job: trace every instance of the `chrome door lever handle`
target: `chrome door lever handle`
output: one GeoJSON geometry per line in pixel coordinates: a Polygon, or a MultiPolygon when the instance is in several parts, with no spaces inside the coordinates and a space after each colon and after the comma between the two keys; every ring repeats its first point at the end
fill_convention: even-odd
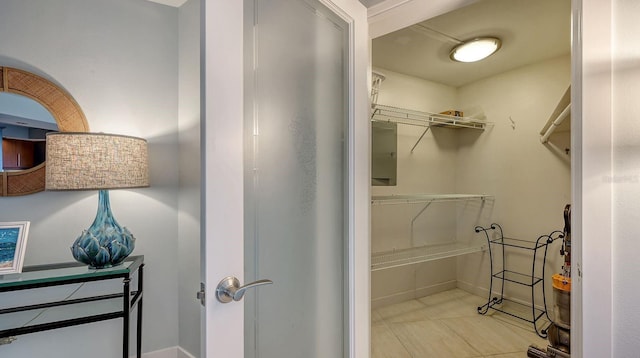
{"type": "Polygon", "coordinates": [[[247,289],[262,285],[273,284],[273,281],[266,279],[262,279],[245,285],[239,288],[233,295],[233,299],[234,301],[238,301],[242,299],[247,289]]]}
{"type": "Polygon", "coordinates": [[[239,280],[235,277],[229,276],[222,279],[216,288],[216,297],[220,303],[228,303],[234,301],[240,301],[243,297],[247,289],[262,285],[271,284],[274,282],[267,279],[260,280],[241,286],[239,280]]]}

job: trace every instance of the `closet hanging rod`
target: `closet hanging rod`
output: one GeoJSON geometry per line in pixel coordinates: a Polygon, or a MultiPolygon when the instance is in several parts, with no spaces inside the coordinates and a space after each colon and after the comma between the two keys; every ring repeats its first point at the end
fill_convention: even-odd
{"type": "Polygon", "coordinates": [[[551,124],[547,130],[542,136],[541,134],[541,139],[540,139],[543,144],[547,143],[549,138],[559,125],[563,123],[564,120],[568,117],[571,112],[571,104],[569,103],[565,108],[551,124]]]}

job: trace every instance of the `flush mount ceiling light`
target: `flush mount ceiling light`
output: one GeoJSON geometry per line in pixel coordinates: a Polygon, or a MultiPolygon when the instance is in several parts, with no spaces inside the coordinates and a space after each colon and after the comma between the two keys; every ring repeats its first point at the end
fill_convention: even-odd
{"type": "Polygon", "coordinates": [[[463,42],[453,48],[450,53],[450,58],[455,61],[462,62],[474,62],[479,61],[495,53],[501,46],[501,40],[494,37],[482,37],[466,41],[463,42]]]}

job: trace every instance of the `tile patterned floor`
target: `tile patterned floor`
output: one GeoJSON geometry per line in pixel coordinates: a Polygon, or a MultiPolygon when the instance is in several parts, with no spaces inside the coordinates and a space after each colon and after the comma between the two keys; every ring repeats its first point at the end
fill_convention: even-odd
{"type": "Polygon", "coordinates": [[[455,289],[425,297],[375,309],[372,313],[372,358],[436,358],[481,357],[504,358],[524,358],[529,345],[534,344],[540,347],[546,347],[547,341],[537,336],[530,324],[492,310],[486,315],[478,315],[476,308],[486,302],[486,298],[475,296],[459,289],[455,289]]]}

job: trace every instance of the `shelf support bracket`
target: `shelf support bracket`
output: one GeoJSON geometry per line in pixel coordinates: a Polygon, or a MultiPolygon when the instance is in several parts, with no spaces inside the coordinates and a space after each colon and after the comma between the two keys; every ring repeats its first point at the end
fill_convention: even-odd
{"type": "Polygon", "coordinates": [[[427,132],[430,128],[430,126],[428,126],[424,131],[412,148],[411,151],[412,154],[414,151],[414,150],[423,138],[427,132]]]}
{"type": "Polygon", "coordinates": [[[433,202],[434,201],[429,201],[414,217],[411,221],[410,230],[410,241],[412,246],[416,246],[414,240],[414,224],[416,220],[420,217],[433,202]]]}

